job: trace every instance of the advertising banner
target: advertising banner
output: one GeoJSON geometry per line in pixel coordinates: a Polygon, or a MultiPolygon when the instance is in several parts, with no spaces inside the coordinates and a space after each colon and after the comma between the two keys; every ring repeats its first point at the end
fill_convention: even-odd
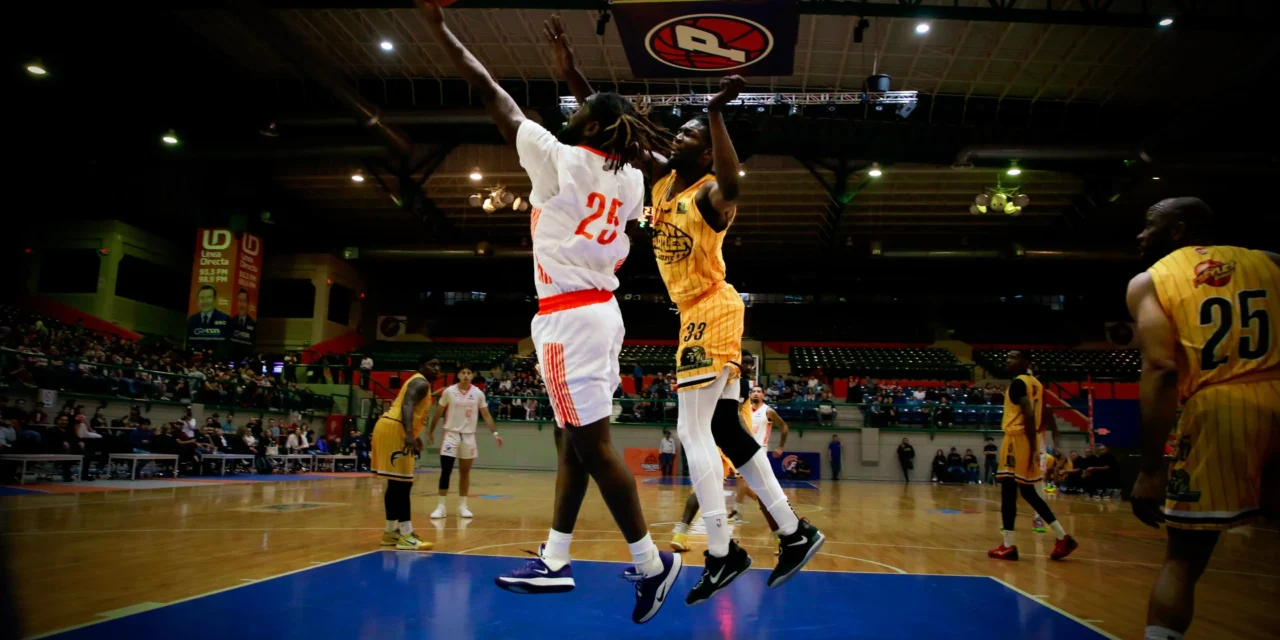
{"type": "Polygon", "coordinates": [[[614,0],[612,7],[632,72],[638,78],[717,77],[733,74],[748,76],[786,76],[792,74],[799,22],[798,8],[793,0],[747,0],[708,2],[633,0],[614,0]]]}
{"type": "Polygon", "coordinates": [[[625,462],[635,476],[661,476],[659,449],[655,448],[641,448],[627,447],[624,451],[625,462]]]}
{"type": "Polygon", "coordinates": [[[768,456],[774,475],[780,479],[803,480],[818,480],[821,467],[820,455],[815,452],[785,452],[779,457],[768,456]]]}
{"type": "Polygon", "coordinates": [[[252,344],[256,326],[258,296],[261,282],[262,262],[262,245],[260,237],[247,233],[237,233],[227,229],[198,229],[194,260],[186,337],[189,341],[208,342],[229,340],[243,344],[252,344]]]}

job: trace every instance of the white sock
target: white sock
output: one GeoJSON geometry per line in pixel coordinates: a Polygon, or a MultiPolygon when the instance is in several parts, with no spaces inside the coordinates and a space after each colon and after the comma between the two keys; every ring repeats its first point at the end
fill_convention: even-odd
{"type": "Polygon", "coordinates": [[[774,519],[779,524],[778,533],[782,536],[794,534],[798,526],[798,519],[788,502],[777,479],[773,474],[763,447],[755,453],[747,463],[739,467],[739,471],[750,488],[759,496],[774,519]]]}
{"type": "Polygon", "coordinates": [[[685,522],[679,522],[674,525],[673,533],[680,534],[687,533],[688,526],[685,522]]]}
{"type": "Polygon", "coordinates": [[[1051,524],[1049,525],[1050,529],[1054,532],[1057,540],[1062,540],[1066,537],[1066,533],[1063,527],[1060,523],[1061,522],[1056,520],[1051,524]]]}
{"type": "Polygon", "coordinates": [[[413,529],[412,525],[410,521],[403,521],[399,523],[399,531],[402,536],[408,536],[413,533],[413,529]]]}
{"type": "Polygon", "coordinates": [[[397,531],[399,523],[394,520],[388,520],[385,522],[385,526],[384,533],[393,533],[397,531]]]}
{"type": "Polygon", "coordinates": [[[1144,640],[1182,640],[1184,634],[1166,628],[1155,626],[1145,626],[1144,640]]]}
{"type": "Polygon", "coordinates": [[[438,507],[443,508],[447,506],[447,497],[444,495],[440,495],[438,498],[438,507]]]}
{"type": "Polygon", "coordinates": [[[725,511],[721,510],[717,512],[703,512],[703,518],[706,525],[708,541],[708,551],[711,556],[718,557],[726,557],[729,551],[730,532],[725,511]]]}
{"type": "Polygon", "coordinates": [[[1015,535],[1014,531],[1007,530],[1002,532],[1003,542],[1003,546],[1007,547],[1011,547],[1015,546],[1015,535]]]}
{"type": "Polygon", "coordinates": [[[549,532],[546,544],[543,550],[543,561],[553,570],[558,570],[571,559],[569,551],[573,535],[572,533],[564,533],[551,529],[549,532]],[[553,566],[548,561],[555,562],[557,566],[553,566]]]}
{"type": "Polygon", "coordinates": [[[635,567],[642,575],[649,577],[660,574],[664,569],[656,546],[647,532],[642,539],[633,543],[628,543],[635,567]]]}
{"type": "Polygon", "coordinates": [[[468,507],[467,501],[467,497],[462,497],[460,498],[459,507],[460,509],[464,509],[468,507]]]}

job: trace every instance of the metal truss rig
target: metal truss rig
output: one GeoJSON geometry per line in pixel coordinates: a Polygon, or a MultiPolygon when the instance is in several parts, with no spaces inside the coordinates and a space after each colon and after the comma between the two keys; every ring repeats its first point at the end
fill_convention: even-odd
{"type": "MultiPolygon", "coordinates": [[[[809,93],[741,93],[738,99],[729,104],[738,106],[843,105],[855,105],[864,103],[901,105],[916,103],[918,91],[864,92],[809,93]]],[[[705,106],[715,94],[691,94],[665,94],[624,96],[640,107],[705,106]]],[[[574,96],[565,96],[560,98],[559,105],[561,109],[575,110],[579,104],[574,96]]]]}

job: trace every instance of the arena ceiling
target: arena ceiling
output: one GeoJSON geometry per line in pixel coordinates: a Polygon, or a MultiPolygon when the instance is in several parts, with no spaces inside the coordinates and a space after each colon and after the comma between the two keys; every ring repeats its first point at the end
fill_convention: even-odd
{"type": "MultiPolygon", "coordinates": [[[[1275,12],[1274,3],[1117,0],[949,0],[853,2],[802,0],[795,74],[749,80],[756,91],[856,89],[872,71],[892,75],[894,89],[919,91],[920,106],[906,118],[861,107],[809,108],[796,118],[780,110],[738,113],[756,125],[732,250],[759,256],[868,256],[873,246],[900,251],[967,250],[1013,256],[1017,248],[1130,252],[1140,211],[1160,197],[1212,189],[1224,172],[1275,175],[1275,156],[1255,149],[1255,137],[1210,133],[1240,122],[1235,113],[1273,77],[1277,39],[1260,32],[1259,12],[1275,12]],[[973,197],[999,181],[1019,186],[1033,201],[1019,217],[968,214],[973,197]],[[1165,13],[1177,16],[1176,27],[1161,30],[1150,22],[1165,13]],[[973,169],[952,168],[964,151],[976,151],[973,169]],[[1016,180],[1003,174],[1013,158],[1025,169],[1016,180]],[[923,37],[914,30],[923,15],[933,28],[923,37]],[[885,170],[878,179],[867,175],[873,161],[885,170]]],[[[99,100],[113,91],[135,92],[133,103],[151,103],[185,134],[181,149],[132,149],[125,157],[147,177],[128,180],[146,206],[94,208],[92,215],[125,217],[160,230],[225,223],[226,212],[273,211],[275,225],[264,230],[287,249],[338,251],[346,246],[467,246],[481,240],[513,248],[527,242],[527,214],[473,208],[467,197],[489,186],[527,194],[529,180],[444,60],[416,10],[386,0],[231,0],[226,4],[196,2],[164,14],[97,11],[59,37],[102,69],[90,78],[99,100]],[[407,154],[355,124],[351,110],[314,76],[316,67],[335,78],[411,142],[407,154]],[[142,83],[107,77],[106,67],[144,58],[158,70],[142,83]],[[160,30],[169,49],[161,57],[137,41],[160,30]],[[275,137],[259,135],[268,123],[276,123],[275,137]],[[281,31],[263,30],[263,16],[281,31]],[[468,178],[478,166],[484,180],[468,178]]],[[[581,0],[506,2],[460,0],[448,13],[460,37],[534,116],[555,127],[560,86],[540,36],[541,22],[555,12],[563,16],[584,70],[600,88],[636,93],[707,92],[707,81],[634,80],[614,24],[597,36],[600,3],[581,0]]],[[[122,169],[98,154],[90,165],[117,177],[122,169]]],[[[64,118],[76,108],[50,99],[48,111],[64,118]]],[[[122,106],[129,123],[140,126],[145,110],[122,106]]],[[[668,126],[679,120],[660,112],[668,126]]]]}

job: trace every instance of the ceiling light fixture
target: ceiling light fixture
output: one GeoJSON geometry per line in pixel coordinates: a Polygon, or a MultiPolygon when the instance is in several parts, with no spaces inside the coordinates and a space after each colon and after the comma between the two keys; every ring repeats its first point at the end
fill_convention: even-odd
{"type": "Polygon", "coordinates": [[[1157,181],[1161,179],[1159,176],[1153,176],[1152,179],[1153,180],[1157,181]]]}
{"type": "Polygon", "coordinates": [[[475,167],[468,177],[473,181],[479,181],[483,179],[483,177],[478,167],[475,167]]]}
{"type": "Polygon", "coordinates": [[[878,162],[873,162],[871,168],[868,173],[869,176],[874,177],[879,177],[882,175],[882,171],[878,162]]]}
{"type": "Polygon", "coordinates": [[[1012,161],[1010,168],[1006,171],[1007,175],[1012,176],[1016,176],[1020,175],[1022,171],[1018,166],[1016,161],[1012,161]]]}
{"type": "Polygon", "coordinates": [[[917,24],[915,28],[915,32],[922,35],[928,33],[930,30],[930,24],[922,22],[917,24]]]}
{"type": "Polygon", "coordinates": [[[161,140],[166,144],[172,146],[177,145],[179,141],[175,131],[171,129],[162,135],[161,140]]]}
{"type": "Polygon", "coordinates": [[[47,75],[47,70],[41,61],[37,60],[33,60],[26,65],[26,71],[31,75],[37,77],[47,75]]]}
{"type": "Polygon", "coordinates": [[[746,174],[745,169],[740,169],[738,173],[738,174],[740,177],[744,177],[746,174]]]}
{"type": "Polygon", "coordinates": [[[1172,25],[1174,21],[1171,17],[1165,17],[1158,22],[1158,25],[1162,27],[1167,27],[1172,25]]]}
{"type": "Polygon", "coordinates": [[[353,182],[360,183],[364,182],[365,178],[360,170],[358,170],[351,175],[351,179],[353,182]]]}
{"type": "Polygon", "coordinates": [[[389,52],[393,51],[394,47],[393,43],[384,39],[380,44],[380,48],[384,51],[389,52]]]}

